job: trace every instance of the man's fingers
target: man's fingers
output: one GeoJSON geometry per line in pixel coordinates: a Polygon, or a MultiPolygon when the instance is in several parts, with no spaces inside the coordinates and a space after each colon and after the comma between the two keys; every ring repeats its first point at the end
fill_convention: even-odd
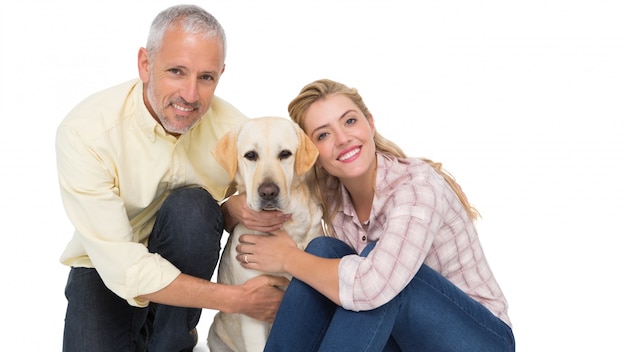
{"type": "Polygon", "coordinates": [[[289,284],[290,280],[285,277],[281,276],[271,276],[271,284],[272,286],[281,287],[285,287],[289,284]]]}

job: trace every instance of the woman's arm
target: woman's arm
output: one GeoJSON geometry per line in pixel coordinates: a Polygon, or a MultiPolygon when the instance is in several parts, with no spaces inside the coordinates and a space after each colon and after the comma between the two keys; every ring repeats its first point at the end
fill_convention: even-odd
{"type": "Polygon", "coordinates": [[[311,286],[338,305],[341,305],[339,298],[339,283],[338,270],[340,259],[331,259],[318,257],[299,249],[289,235],[284,230],[277,230],[267,236],[245,235],[241,236],[240,243],[237,247],[238,254],[237,259],[243,267],[273,273],[286,272],[311,286]]]}

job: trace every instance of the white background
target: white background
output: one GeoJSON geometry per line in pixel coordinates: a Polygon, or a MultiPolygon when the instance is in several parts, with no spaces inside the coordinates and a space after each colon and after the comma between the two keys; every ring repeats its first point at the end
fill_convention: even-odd
{"type": "MultiPolygon", "coordinates": [[[[400,144],[409,154],[439,160],[452,172],[484,217],[477,223],[488,259],[508,299],[519,351],[623,350],[625,302],[623,290],[626,178],[626,7],[622,1],[583,0],[543,1],[208,1],[197,2],[219,18],[228,36],[227,69],[216,92],[250,116],[274,115],[287,116],[286,106],[304,84],[319,78],[331,78],[358,88],[375,117],[379,132],[400,144]]],[[[67,112],[87,95],[136,76],[136,53],[144,45],[150,23],[159,10],[176,3],[169,1],[36,1],[5,2],[0,8],[0,95],[2,192],[0,207],[3,240],[1,270],[3,301],[0,350],[60,351],[65,305],[63,291],[68,270],[57,261],[72,232],[61,205],[55,172],[54,131],[67,112]]],[[[206,310],[199,328],[201,346],[214,312],[206,310]]]]}

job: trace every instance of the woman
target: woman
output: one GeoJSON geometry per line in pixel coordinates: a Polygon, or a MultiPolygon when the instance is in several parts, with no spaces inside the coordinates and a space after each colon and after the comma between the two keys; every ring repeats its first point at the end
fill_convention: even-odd
{"type": "Polygon", "coordinates": [[[473,222],[478,215],[452,177],[441,170],[441,165],[425,160],[406,157],[400,148],[376,132],[373,118],[357,91],[330,80],[318,80],[304,87],[289,106],[289,114],[315,143],[320,152],[315,171],[319,194],[323,200],[324,216],[330,236],[313,239],[305,251],[298,249],[286,233],[280,230],[273,232],[273,236],[242,236],[238,259],[244,267],[271,272],[286,272],[294,276],[283,298],[266,347],[266,351],[301,351],[309,347],[313,351],[514,351],[515,344],[507,312],[507,303],[486,261],[473,222]]]}

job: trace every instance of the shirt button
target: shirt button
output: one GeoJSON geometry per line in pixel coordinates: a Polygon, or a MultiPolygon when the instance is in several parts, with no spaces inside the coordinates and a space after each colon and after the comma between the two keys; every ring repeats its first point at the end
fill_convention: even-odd
{"type": "Polygon", "coordinates": [[[363,236],[362,239],[362,241],[366,241],[366,236],[363,236]]]}

